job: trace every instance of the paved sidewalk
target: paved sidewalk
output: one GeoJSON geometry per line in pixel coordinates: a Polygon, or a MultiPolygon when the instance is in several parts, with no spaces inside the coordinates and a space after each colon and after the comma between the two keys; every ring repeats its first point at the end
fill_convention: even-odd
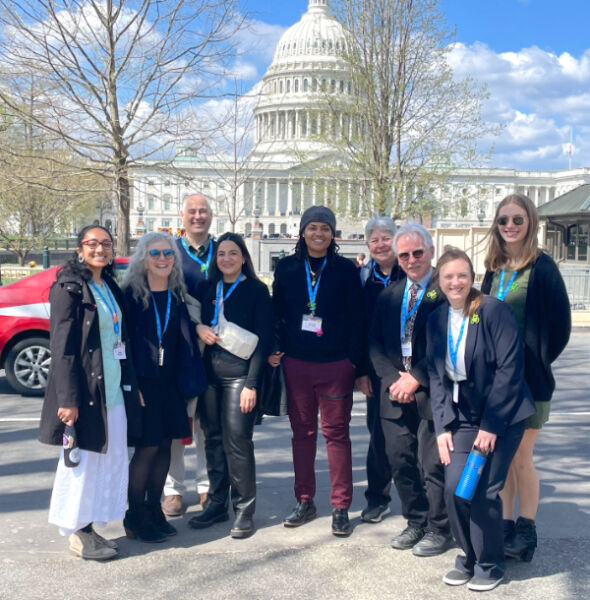
{"type": "MultiPolygon", "coordinates": [[[[234,540],[228,537],[231,520],[198,532],[187,527],[187,520],[195,513],[196,493],[188,494],[189,510],[183,517],[172,520],[180,534],[161,544],[144,544],[125,539],[121,523],[110,524],[105,533],[118,539],[122,557],[105,564],[81,561],[66,554],[67,543],[47,521],[47,511],[58,450],[35,442],[39,400],[2,396],[0,407],[0,600],[69,598],[142,600],[198,598],[281,599],[421,599],[473,598],[474,591],[445,587],[440,578],[453,564],[456,548],[430,560],[392,549],[388,541],[405,526],[397,497],[391,502],[392,514],[378,525],[360,523],[360,512],[364,506],[366,434],[363,397],[356,395],[351,426],[355,489],[351,515],[355,528],[350,539],[338,539],[330,534],[329,485],[324,441],[319,437],[317,466],[318,480],[317,503],[320,517],[299,529],[285,529],[280,521],[294,506],[289,424],[286,418],[267,418],[256,430],[258,497],[255,536],[245,540],[234,540]]],[[[485,597],[544,600],[590,598],[590,406],[588,402],[590,367],[590,335],[577,332],[555,369],[558,383],[551,420],[540,436],[536,458],[542,482],[542,500],[538,516],[539,548],[531,564],[510,562],[505,583],[485,597]]]]}

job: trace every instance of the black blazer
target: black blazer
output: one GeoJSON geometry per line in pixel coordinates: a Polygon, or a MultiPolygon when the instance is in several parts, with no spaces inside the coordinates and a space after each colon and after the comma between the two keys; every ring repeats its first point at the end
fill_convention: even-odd
{"type": "MultiPolygon", "coordinates": [[[[97,307],[86,281],[77,275],[61,271],[50,291],[50,348],[52,357],[42,411],[39,436],[40,442],[61,446],[64,426],[56,415],[59,407],[79,407],[79,418],[75,425],[79,445],[82,449],[105,453],[108,443],[105,387],[97,307]]],[[[112,278],[103,276],[123,314],[121,334],[126,346],[126,359],[121,361],[121,385],[125,401],[129,435],[139,436],[141,431],[141,414],[136,377],[131,358],[124,299],[121,291],[112,278]]]]}
{"type": "MultiPolygon", "coordinates": [[[[467,402],[472,422],[477,423],[481,429],[501,436],[507,427],[523,420],[535,413],[535,406],[528,386],[524,380],[524,359],[523,346],[516,321],[511,310],[505,303],[490,297],[483,297],[481,305],[476,312],[477,317],[469,319],[465,349],[465,363],[467,380],[460,383],[460,402],[467,402]]],[[[430,380],[430,393],[435,431],[437,435],[450,428],[457,417],[457,406],[452,399],[453,384],[446,374],[445,368],[448,340],[448,304],[445,300],[429,317],[427,327],[427,342],[428,368],[430,380]]]]}
{"type": "MultiPolygon", "coordinates": [[[[541,253],[532,266],[527,290],[524,335],[525,357],[525,378],[536,401],[549,401],[555,388],[555,382],[550,365],[561,353],[568,342],[571,330],[571,314],[567,291],[557,265],[547,254],[541,253]]],[[[481,289],[483,293],[490,293],[494,271],[487,271],[481,289]]]]}
{"type": "MultiPolygon", "coordinates": [[[[381,416],[385,418],[399,418],[402,414],[402,409],[399,403],[391,400],[389,396],[389,386],[400,378],[399,371],[404,371],[402,359],[400,323],[401,309],[406,282],[405,278],[390,286],[379,294],[369,333],[369,352],[372,365],[381,382],[381,397],[380,402],[381,416]]],[[[429,397],[429,382],[426,358],[426,325],[429,314],[445,299],[436,288],[429,286],[422,299],[416,315],[412,337],[412,356],[410,373],[420,384],[415,394],[418,411],[421,418],[432,419],[432,415],[429,397]]]]}

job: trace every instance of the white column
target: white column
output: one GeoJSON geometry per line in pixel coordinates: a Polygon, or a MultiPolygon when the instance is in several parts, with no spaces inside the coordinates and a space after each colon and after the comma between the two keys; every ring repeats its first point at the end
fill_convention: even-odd
{"type": "Polygon", "coordinates": [[[316,204],[316,197],[317,191],[316,180],[312,181],[312,206],[315,206],[316,204]]]}
{"type": "Polygon", "coordinates": [[[290,178],[288,181],[288,187],[287,208],[287,214],[288,216],[293,214],[293,180],[290,178]]]}
{"type": "Polygon", "coordinates": [[[280,181],[277,177],[276,182],[275,203],[275,210],[274,212],[275,216],[280,215],[280,181]]]}
{"type": "Polygon", "coordinates": [[[268,210],[269,190],[269,180],[265,178],[264,193],[264,197],[262,215],[267,216],[269,212],[268,210]]]}
{"type": "Polygon", "coordinates": [[[303,178],[300,183],[300,199],[299,210],[300,214],[304,212],[305,206],[305,184],[303,178]]]}

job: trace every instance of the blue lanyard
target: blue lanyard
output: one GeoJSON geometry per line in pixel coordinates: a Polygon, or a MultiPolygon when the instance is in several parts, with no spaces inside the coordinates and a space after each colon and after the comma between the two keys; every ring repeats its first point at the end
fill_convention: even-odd
{"type": "Polygon", "coordinates": [[[407,307],[407,302],[408,292],[409,288],[412,284],[408,278],[408,282],[406,285],[402,302],[401,310],[400,323],[400,336],[403,342],[405,338],[405,331],[406,323],[417,310],[423,297],[426,289],[422,287],[417,297],[416,303],[408,314],[407,307]]]}
{"type": "Polygon", "coordinates": [[[381,281],[383,283],[384,287],[387,287],[389,283],[393,270],[390,273],[387,277],[383,277],[378,273],[377,272],[377,265],[375,261],[373,259],[372,264],[372,270],[374,277],[381,281]]]}
{"type": "Polygon", "coordinates": [[[213,247],[213,242],[211,239],[209,242],[209,247],[207,259],[205,263],[198,257],[192,253],[191,253],[189,248],[183,235],[181,242],[185,250],[189,257],[200,264],[202,273],[205,273],[205,276],[208,280],[208,275],[209,267],[211,262],[213,247]]]}
{"type": "Polygon", "coordinates": [[[307,260],[305,262],[305,266],[307,282],[308,294],[309,301],[307,305],[313,315],[316,309],[316,299],[319,288],[321,278],[324,269],[327,263],[327,256],[325,256],[320,269],[320,273],[314,286],[312,285],[310,268],[309,264],[307,260]]]}
{"type": "Polygon", "coordinates": [[[96,291],[99,296],[107,307],[107,308],[111,313],[113,322],[113,326],[115,335],[119,338],[120,336],[120,325],[116,308],[117,306],[115,301],[109,288],[107,284],[105,283],[108,299],[104,295],[101,290],[99,286],[91,279],[89,282],[94,291],[96,291]]]}
{"type": "Polygon", "coordinates": [[[168,289],[168,295],[166,313],[165,318],[164,329],[162,330],[161,322],[159,314],[155,300],[152,293],[152,301],[154,308],[156,320],[156,324],[157,334],[159,345],[161,348],[163,335],[167,328],[169,321],[171,305],[171,293],[168,289]]]}
{"type": "Polygon", "coordinates": [[[453,343],[452,331],[451,318],[452,313],[449,305],[448,314],[448,350],[455,376],[456,376],[457,366],[457,358],[459,346],[461,342],[464,332],[465,325],[467,321],[467,317],[463,318],[461,327],[459,335],[456,344],[453,343]]]}
{"type": "Polygon", "coordinates": [[[504,286],[505,274],[505,270],[502,270],[500,274],[500,278],[498,286],[497,298],[502,301],[504,301],[509,290],[515,279],[517,275],[517,270],[514,271],[505,288],[504,286]]]}
{"type": "MultiPolygon", "coordinates": [[[[218,321],[219,313],[219,309],[222,299],[223,282],[219,280],[217,287],[217,291],[214,316],[211,325],[213,326],[217,325],[218,321]]],[[[227,292],[223,298],[223,303],[227,300],[237,286],[245,277],[242,273],[239,278],[234,282],[227,292]]]]}

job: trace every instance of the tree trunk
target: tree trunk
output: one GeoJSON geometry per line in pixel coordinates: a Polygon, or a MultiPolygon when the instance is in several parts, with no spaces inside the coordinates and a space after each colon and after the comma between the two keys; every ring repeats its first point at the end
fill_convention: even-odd
{"type": "Polygon", "coordinates": [[[127,167],[117,173],[115,181],[116,189],[116,195],[118,200],[117,215],[117,239],[116,250],[118,256],[129,256],[130,252],[130,221],[129,217],[130,207],[130,186],[127,167]]]}

